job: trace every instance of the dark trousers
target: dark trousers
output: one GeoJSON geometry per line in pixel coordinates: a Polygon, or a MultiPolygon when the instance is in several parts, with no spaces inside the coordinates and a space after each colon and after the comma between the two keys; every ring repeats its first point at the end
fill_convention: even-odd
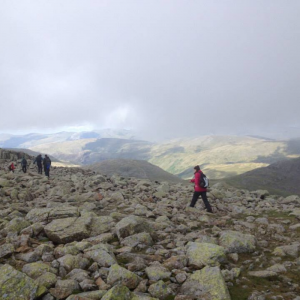
{"type": "Polygon", "coordinates": [[[38,173],[41,174],[42,174],[42,164],[40,163],[41,164],[37,164],[38,168],[38,173]]]}
{"type": "Polygon", "coordinates": [[[212,212],[212,209],[209,202],[208,201],[207,197],[206,192],[197,192],[195,191],[193,195],[192,201],[191,202],[190,207],[194,207],[200,195],[205,205],[206,209],[208,212],[212,212]]]}
{"type": "Polygon", "coordinates": [[[27,167],[28,166],[24,165],[22,167],[23,172],[26,173],[27,169],[27,167]]]}
{"type": "Polygon", "coordinates": [[[50,168],[47,168],[46,166],[45,170],[45,174],[48,178],[50,175],[50,168]]]}

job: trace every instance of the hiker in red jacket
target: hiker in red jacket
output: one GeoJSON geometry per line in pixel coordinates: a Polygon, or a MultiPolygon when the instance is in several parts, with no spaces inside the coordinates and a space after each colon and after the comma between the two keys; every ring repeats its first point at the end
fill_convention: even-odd
{"type": "Polygon", "coordinates": [[[193,197],[191,202],[190,207],[194,207],[200,195],[205,205],[207,212],[212,213],[212,209],[209,202],[208,201],[206,193],[207,192],[207,188],[201,187],[200,184],[200,180],[203,173],[202,172],[200,169],[200,167],[198,165],[194,167],[195,172],[194,173],[194,180],[193,178],[190,182],[194,183],[194,192],[193,197]]]}
{"type": "Polygon", "coordinates": [[[13,161],[8,168],[8,169],[14,173],[15,167],[13,161]]]}

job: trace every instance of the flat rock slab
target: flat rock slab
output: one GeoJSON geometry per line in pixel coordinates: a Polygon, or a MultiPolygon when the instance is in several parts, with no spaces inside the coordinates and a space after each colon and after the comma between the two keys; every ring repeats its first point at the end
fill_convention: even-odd
{"type": "Polygon", "coordinates": [[[138,233],[145,232],[151,233],[152,230],[149,224],[146,219],[140,217],[134,216],[129,216],[124,218],[116,224],[116,231],[119,239],[121,240],[127,237],[138,233]]]}
{"type": "Polygon", "coordinates": [[[222,246],[226,249],[228,253],[250,253],[255,251],[256,247],[256,240],[254,236],[249,234],[244,234],[240,232],[234,231],[232,231],[228,230],[230,231],[225,231],[221,232],[219,241],[221,246],[222,246]]]}
{"type": "Polygon", "coordinates": [[[157,281],[167,279],[169,279],[171,275],[171,272],[163,266],[161,265],[153,265],[151,266],[146,268],[145,271],[149,279],[153,281],[157,281]]]}
{"type": "Polygon", "coordinates": [[[62,244],[69,243],[75,241],[81,241],[81,240],[89,237],[90,233],[89,225],[91,224],[92,218],[87,218],[80,217],[78,218],[72,218],[58,219],[53,221],[47,225],[44,229],[46,234],[49,239],[55,243],[62,244]]]}
{"type": "Polygon", "coordinates": [[[15,300],[34,299],[38,298],[46,292],[46,288],[38,285],[35,281],[23,273],[18,271],[12,267],[8,265],[2,265],[0,268],[0,299],[11,300],[15,300]]]}
{"type": "Polygon", "coordinates": [[[97,263],[100,267],[109,267],[115,264],[117,264],[117,261],[113,253],[109,253],[109,250],[99,244],[94,247],[86,249],[85,252],[84,257],[91,259],[97,263]]]}
{"type": "Polygon", "coordinates": [[[189,265],[194,267],[201,268],[207,265],[212,266],[216,266],[226,261],[225,249],[222,247],[214,244],[206,243],[189,242],[187,245],[187,256],[189,265]]]}
{"type": "Polygon", "coordinates": [[[277,275],[277,273],[269,270],[264,270],[262,271],[254,271],[248,272],[249,275],[253,277],[264,278],[269,278],[276,277],[277,275]]]}
{"type": "Polygon", "coordinates": [[[138,245],[138,244],[142,244],[150,246],[154,243],[150,234],[146,232],[142,232],[144,233],[140,233],[129,236],[122,240],[121,244],[127,246],[134,247],[138,245]]]}
{"type": "Polygon", "coordinates": [[[295,216],[296,218],[300,220],[300,208],[295,208],[290,214],[291,216],[295,216]]]}
{"type": "Polygon", "coordinates": [[[23,266],[22,271],[30,277],[34,279],[36,279],[40,276],[44,274],[46,272],[50,272],[54,274],[58,271],[57,270],[51,267],[50,264],[47,264],[43,262],[32,262],[34,263],[29,263],[23,266]]]}
{"type": "Polygon", "coordinates": [[[93,237],[99,235],[103,233],[109,232],[115,225],[114,219],[112,217],[108,216],[101,216],[97,217],[93,217],[92,219],[92,222],[90,226],[91,231],[90,232],[90,236],[93,237]]]}
{"type": "Polygon", "coordinates": [[[182,286],[181,289],[180,294],[196,297],[199,299],[228,300],[231,300],[231,298],[224,279],[220,270],[219,267],[209,267],[207,266],[201,270],[194,272],[182,286]]]}
{"type": "Polygon", "coordinates": [[[26,216],[26,220],[33,222],[49,222],[53,220],[58,219],[74,217],[79,217],[79,213],[78,208],[71,206],[58,206],[60,207],[52,208],[36,208],[31,210],[26,216]]]}
{"type": "Polygon", "coordinates": [[[102,298],[102,300],[131,300],[131,293],[129,289],[126,286],[118,285],[108,291],[102,298]]]}
{"type": "Polygon", "coordinates": [[[14,246],[11,244],[5,244],[1,246],[0,247],[0,258],[5,258],[3,257],[9,256],[14,253],[14,246]]]}
{"type": "Polygon", "coordinates": [[[109,274],[107,278],[107,283],[111,285],[120,284],[124,285],[130,289],[132,289],[136,288],[139,283],[142,279],[134,273],[116,264],[115,264],[110,267],[110,269],[109,274]]]}

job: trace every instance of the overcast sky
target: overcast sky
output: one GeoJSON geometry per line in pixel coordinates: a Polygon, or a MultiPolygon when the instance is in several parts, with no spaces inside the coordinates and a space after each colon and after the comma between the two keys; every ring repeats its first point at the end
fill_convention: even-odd
{"type": "Polygon", "coordinates": [[[300,0],[262,0],[240,1],[234,0],[154,1],[133,0],[88,1],[66,0],[52,1],[0,0],[0,132],[46,132],[64,129],[129,128],[142,132],[148,137],[176,137],[203,134],[230,134],[276,132],[282,128],[300,128],[300,0]]]}

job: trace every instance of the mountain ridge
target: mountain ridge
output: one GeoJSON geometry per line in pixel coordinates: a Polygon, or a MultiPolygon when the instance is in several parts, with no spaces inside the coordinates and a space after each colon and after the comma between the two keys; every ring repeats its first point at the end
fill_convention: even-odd
{"type": "Polygon", "coordinates": [[[238,188],[245,188],[249,190],[265,189],[272,193],[287,195],[295,194],[300,195],[300,158],[294,158],[281,161],[274,163],[266,167],[256,169],[237,176],[225,179],[223,180],[227,183],[238,188]]]}
{"type": "Polygon", "coordinates": [[[141,179],[148,179],[154,181],[164,181],[176,183],[183,183],[184,181],[180,178],[163,170],[160,168],[146,161],[141,160],[123,159],[114,159],[110,160],[106,160],[101,162],[95,163],[92,165],[88,165],[83,168],[88,169],[109,176],[116,175],[124,177],[133,177],[141,179]]]}
{"type": "Polygon", "coordinates": [[[39,145],[34,145],[29,149],[42,153],[47,153],[57,158],[62,161],[85,165],[110,159],[120,159],[118,158],[145,160],[155,165],[172,174],[179,176],[184,179],[190,178],[193,174],[193,167],[198,164],[200,165],[209,178],[218,179],[235,176],[257,168],[265,167],[277,161],[288,158],[300,157],[300,140],[296,139],[287,141],[279,140],[264,139],[261,137],[237,136],[226,136],[208,135],[199,137],[187,138],[179,138],[166,141],[159,143],[150,142],[132,138],[128,139],[123,137],[129,132],[114,134],[119,134],[119,138],[110,137],[102,138],[95,138],[92,132],[87,133],[87,135],[82,134],[71,139],[64,132],[59,134],[57,139],[65,139],[53,142],[54,136],[38,141],[39,145]]]}

